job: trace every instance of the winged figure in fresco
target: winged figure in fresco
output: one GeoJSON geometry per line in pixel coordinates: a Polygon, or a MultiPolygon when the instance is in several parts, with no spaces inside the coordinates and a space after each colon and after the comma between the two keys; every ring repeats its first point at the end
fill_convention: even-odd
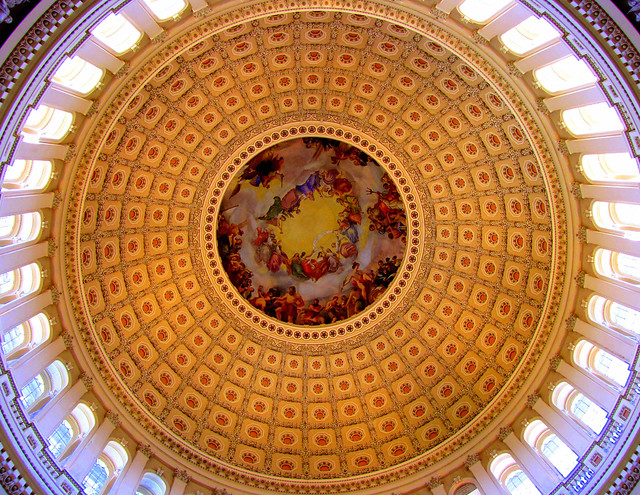
{"type": "Polygon", "coordinates": [[[248,162],[246,167],[238,179],[237,185],[229,197],[231,197],[238,193],[242,185],[245,181],[249,181],[252,186],[257,187],[261,186],[268,189],[272,180],[279,176],[281,180],[281,184],[283,184],[284,176],[281,171],[284,160],[284,158],[271,152],[266,152],[258,155],[248,162]]]}

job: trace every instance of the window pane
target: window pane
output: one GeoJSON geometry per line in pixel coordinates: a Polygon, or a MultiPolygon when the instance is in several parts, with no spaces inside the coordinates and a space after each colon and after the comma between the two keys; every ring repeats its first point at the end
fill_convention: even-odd
{"type": "Polygon", "coordinates": [[[85,495],[98,495],[105,484],[108,476],[108,471],[105,463],[100,459],[98,459],[91,469],[89,473],[85,478],[82,484],[84,488],[85,495]]]}
{"type": "Polygon", "coordinates": [[[541,495],[535,486],[522,470],[517,470],[510,474],[506,479],[505,486],[511,495],[541,495]]]}
{"type": "Polygon", "coordinates": [[[542,452],[564,477],[568,476],[576,465],[578,461],[578,458],[576,454],[554,434],[550,434],[544,440],[541,449],[542,452]]]}
{"type": "Polygon", "coordinates": [[[2,339],[2,350],[4,356],[8,354],[20,346],[24,341],[24,325],[18,325],[5,334],[2,339]]]}
{"type": "Polygon", "coordinates": [[[44,392],[44,382],[41,376],[38,375],[25,385],[25,386],[21,391],[21,398],[22,404],[24,409],[28,409],[44,392]]]}
{"type": "Polygon", "coordinates": [[[600,349],[597,353],[594,365],[596,370],[617,383],[621,386],[624,386],[627,382],[630,372],[627,363],[610,354],[600,349]]]}
{"type": "Polygon", "coordinates": [[[607,413],[589,399],[582,394],[578,394],[571,404],[571,412],[579,419],[597,434],[601,432],[607,421],[607,413]]]}
{"type": "Polygon", "coordinates": [[[72,429],[68,421],[65,419],[51,435],[48,439],[49,443],[49,449],[52,455],[57,458],[68,445],[72,437],[72,429]]]}

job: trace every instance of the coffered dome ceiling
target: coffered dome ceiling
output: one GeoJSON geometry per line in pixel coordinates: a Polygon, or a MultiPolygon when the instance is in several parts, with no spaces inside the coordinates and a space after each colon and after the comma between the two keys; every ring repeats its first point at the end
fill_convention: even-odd
{"type": "Polygon", "coordinates": [[[101,100],[94,122],[78,142],[76,167],[66,206],[65,246],[69,301],[94,368],[127,419],[143,436],[196,469],[274,490],[306,489],[319,492],[377,486],[465,454],[482,443],[482,430],[504,420],[512,402],[521,400],[547,343],[557,340],[567,274],[567,216],[559,179],[560,171],[541,122],[520,90],[486,53],[428,12],[420,18],[396,8],[365,2],[307,6],[283,3],[241,7],[218,17],[201,17],[130,62],[128,71],[101,100]]]}

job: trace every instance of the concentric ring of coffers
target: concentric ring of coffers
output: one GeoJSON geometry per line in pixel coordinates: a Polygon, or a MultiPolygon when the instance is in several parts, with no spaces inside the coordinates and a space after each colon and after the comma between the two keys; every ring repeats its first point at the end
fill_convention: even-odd
{"type": "MultiPolygon", "coordinates": [[[[550,268],[554,240],[550,225],[550,204],[543,177],[554,174],[550,164],[540,165],[541,144],[527,140],[532,123],[517,116],[515,94],[497,90],[480,75],[481,63],[472,66],[433,40],[416,41],[409,28],[359,15],[303,12],[305,43],[295,44],[288,13],[258,20],[256,26],[241,24],[196,43],[158,70],[145,88],[133,88],[117,123],[107,118],[99,154],[85,180],[85,205],[78,222],[82,235],[78,255],[82,265],[84,300],[100,346],[109,358],[105,380],[126,385],[132,396],[122,400],[133,416],[152,413],[155,435],[172,449],[187,448],[212,466],[294,478],[337,478],[380,470],[415,458],[408,470],[447,457],[437,446],[455,434],[462,445],[483,421],[483,409],[505,405],[518,387],[510,384],[510,375],[526,372],[533,362],[521,363],[529,345],[546,332],[539,324],[550,291],[558,288],[550,268]],[[363,339],[343,338],[339,346],[293,351],[280,338],[264,341],[261,316],[252,330],[253,310],[230,287],[219,300],[210,294],[224,286],[208,276],[217,249],[207,250],[204,225],[220,225],[216,216],[229,181],[242,175],[251,159],[278,141],[288,142],[281,129],[295,129],[299,136],[346,139],[347,124],[359,122],[366,134],[374,134],[415,185],[422,210],[415,213],[427,223],[415,270],[421,277],[405,291],[412,295],[391,315],[382,314],[363,339]],[[295,124],[302,114],[316,116],[315,124],[295,124]],[[329,58],[328,42],[335,37],[341,40],[329,58]]],[[[284,337],[305,340],[303,330],[284,337]]]]}

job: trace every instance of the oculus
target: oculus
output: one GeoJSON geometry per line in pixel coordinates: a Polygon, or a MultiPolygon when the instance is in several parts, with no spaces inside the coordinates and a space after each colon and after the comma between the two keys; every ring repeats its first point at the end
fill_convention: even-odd
{"type": "Polygon", "coordinates": [[[354,316],[378,299],[391,284],[400,266],[406,243],[406,214],[401,195],[385,170],[367,153],[342,141],[320,137],[304,137],[284,142],[262,151],[241,168],[226,190],[218,217],[217,232],[218,253],[230,281],[247,301],[267,315],[289,324],[308,325],[331,324],[354,316]]]}

